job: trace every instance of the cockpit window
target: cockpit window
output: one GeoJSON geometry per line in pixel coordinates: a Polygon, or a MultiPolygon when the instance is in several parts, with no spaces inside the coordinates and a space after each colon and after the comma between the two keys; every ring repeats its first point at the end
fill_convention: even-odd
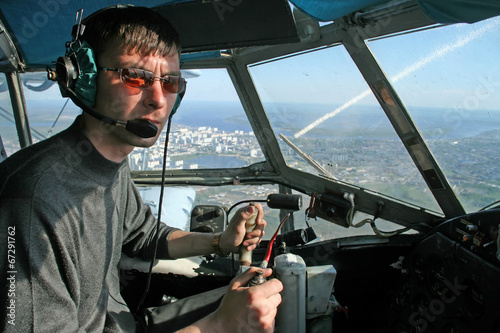
{"type": "Polygon", "coordinates": [[[8,89],[6,78],[4,73],[0,73],[0,134],[3,145],[7,156],[11,155],[16,151],[20,149],[20,146],[13,115],[11,102],[8,89]]]}
{"type": "Polygon", "coordinates": [[[286,163],[291,167],[322,175],[398,198],[431,210],[441,211],[382,109],[342,45],[319,49],[315,51],[253,65],[249,69],[278,140],[286,163]]]}
{"type": "Polygon", "coordinates": [[[21,74],[21,78],[26,105],[29,124],[33,143],[41,141],[69,127],[74,121],[81,111],[69,98],[62,98],[58,85],[55,82],[47,80],[47,72],[29,72],[21,74]]]}
{"type": "Polygon", "coordinates": [[[498,156],[500,141],[500,65],[498,61],[500,54],[500,17],[472,24],[460,24],[417,32],[394,37],[370,41],[369,45],[415,122],[444,172],[466,211],[475,211],[499,199],[500,171],[498,156]],[[399,52],[389,52],[385,51],[396,48],[399,52]]]}
{"type": "MultiPolygon", "coordinates": [[[[182,71],[187,81],[186,94],[178,110],[173,119],[168,150],[167,169],[202,169],[243,167],[264,160],[263,154],[228,74],[226,69],[203,69],[182,71]]],[[[163,151],[163,140],[159,140],[152,148],[136,148],[129,157],[130,165],[132,170],[150,170],[161,169],[161,158],[163,151]]]]}

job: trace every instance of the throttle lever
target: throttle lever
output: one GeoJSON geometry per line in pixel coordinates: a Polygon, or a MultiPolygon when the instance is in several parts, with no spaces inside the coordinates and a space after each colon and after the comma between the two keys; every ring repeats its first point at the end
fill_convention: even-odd
{"type": "MultiPolygon", "coordinates": [[[[248,251],[244,245],[242,244],[239,249],[240,255],[240,266],[248,267],[251,266],[252,262],[252,252],[254,251],[248,251]]],[[[255,229],[256,225],[256,219],[258,212],[253,203],[251,203],[250,206],[254,207],[254,211],[250,218],[247,220],[245,226],[246,230],[246,234],[250,233],[251,232],[255,229]]],[[[239,269],[242,270],[244,269],[239,269]]]]}

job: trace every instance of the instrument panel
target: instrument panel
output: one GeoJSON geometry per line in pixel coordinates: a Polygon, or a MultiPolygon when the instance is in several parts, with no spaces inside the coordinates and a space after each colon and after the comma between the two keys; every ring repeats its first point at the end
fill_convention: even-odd
{"type": "Polygon", "coordinates": [[[399,332],[500,332],[500,265],[499,240],[500,210],[489,210],[455,218],[441,224],[420,241],[403,261],[402,278],[391,306],[391,310],[395,315],[394,331],[399,332]]]}

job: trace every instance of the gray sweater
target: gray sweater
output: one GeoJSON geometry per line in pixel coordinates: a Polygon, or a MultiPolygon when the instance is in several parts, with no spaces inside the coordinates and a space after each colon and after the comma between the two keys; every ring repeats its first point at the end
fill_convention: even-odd
{"type": "MultiPolygon", "coordinates": [[[[0,278],[2,282],[0,289],[2,331],[13,332],[72,332],[135,331],[135,321],[120,294],[119,277],[119,261],[122,252],[132,257],[150,258],[153,252],[156,220],[148,206],[144,204],[131,179],[127,162],[115,163],[108,160],[98,153],[81,131],[79,117],[70,128],[44,141],[19,151],[0,164],[0,278]]],[[[161,224],[158,248],[158,258],[168,258],[167,237],[174,229],[161,224]]]]}

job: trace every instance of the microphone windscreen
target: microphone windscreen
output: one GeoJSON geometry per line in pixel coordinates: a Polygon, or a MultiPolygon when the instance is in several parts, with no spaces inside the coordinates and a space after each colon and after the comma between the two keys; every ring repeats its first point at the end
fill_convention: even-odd
{"type": "Polygon", "coordinates": [[[147,120],[135,119],[137,120],[131,120],[127,121],[126,130],[140,137],[144,138],[148,138],[153,137],[157,134],[158,130],[157,126],[151,122],[147,120]]]}

